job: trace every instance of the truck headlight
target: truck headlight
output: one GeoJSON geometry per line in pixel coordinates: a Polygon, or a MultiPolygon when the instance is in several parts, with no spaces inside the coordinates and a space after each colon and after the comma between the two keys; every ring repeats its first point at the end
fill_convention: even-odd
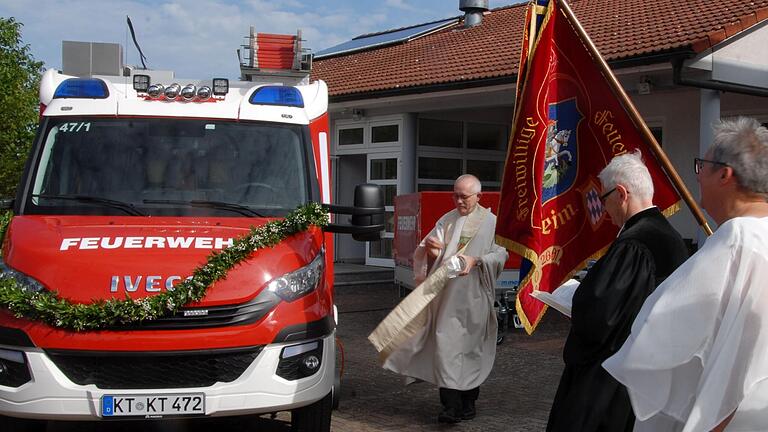
{"type": "Polygon", "coordinates": [[[308,265],[270,281],[268,285],[268,289],[276,294],[284,300],[290,302],[308,294],[316,289],[323,277],[325,261],[324,258],[324,252],[320,252],[308,265]]]}
{"type": "Polygon", "coordinates": [[[0,280],[13,279],[25,290],[33,292],[40,292],[46,290],[43,284],[35,279],[23,273],[8,267],[4,262],[0,261],[0,280]]]}

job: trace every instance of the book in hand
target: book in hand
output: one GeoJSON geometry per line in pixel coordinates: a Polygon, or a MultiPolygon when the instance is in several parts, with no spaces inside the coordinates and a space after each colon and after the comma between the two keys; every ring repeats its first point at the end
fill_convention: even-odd
{"type": "Polygon", "coordinates": [[[571,314],[573,296],[580,283],[580,282],[574,279],[570,279],[551,293],[535,290],[531,294],[531,296],[564,314],[565,315],[570,318],[571,314]]]}

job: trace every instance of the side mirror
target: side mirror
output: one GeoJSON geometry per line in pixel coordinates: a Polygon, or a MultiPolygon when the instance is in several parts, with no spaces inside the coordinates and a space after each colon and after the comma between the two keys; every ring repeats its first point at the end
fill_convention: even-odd
{"type": "Polygon", "coordinates": [[[362,184],[356,186],[354,194],[354,207],[357,209],[376,209],[376,212],[368,215],[353,214],[351,218],[351,224],[356,227],[378,227],[375,231],[364,231],[352,234],[353,239],[359,241],[378,241],[380,238],[380,233],[385,229],[384,224],[385,220],[384,211],[384,199],[382,190],[378,185],[370,184],[362,184]]]}
{"type": "Polygon", "coordinates": [[[0,198],[0,211],[11,210],[13,207],[14,203],[14,199],[12,198],[0,198]]]}
{"type": "Polygon", "coordinates": [[[329,232],[352,234],[353,239],[360,241],[376,241],[380,239],[380,234],[384,229],[384,202],[383,193],[380,187],[374,184],[362,184],[356,186],[354,196],[354,207],[348,207],[333,205],[327,205],[330,212],[338,214],[344,214],[351,215],[350,224],[330,224],[324,229],[329,232]]]}

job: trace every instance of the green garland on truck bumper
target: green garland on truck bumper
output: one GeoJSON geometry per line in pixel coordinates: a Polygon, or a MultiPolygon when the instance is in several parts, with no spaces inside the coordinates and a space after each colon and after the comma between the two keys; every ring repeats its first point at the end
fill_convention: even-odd
{"type": "MultiPolygon", "coordinates": [[[[191,278],[180,282],[171,290],[146,298],[97,300],[90,304],[78,304],[59,297],[57,293],[46,290],[35,292],[24,286],[11,276],[0,276],[0,307],[10,310],[16,317],[42,321],[54,327],[79,331],[99,329],[150,320],[176,313],[180,308],[189,303],[200,301],[212,284],[226,277],[229,270],[246,259],[257,250],[273,246],[290,236],[307,230],[312,226],[325,227],[328,222],[328,211],[319,204],[310,203],[293,211],[283,219],[271,221],[257,228],[251,228],[250,233],[235,240],[231,246],[219,252],[214,252],[209,255],[205,264],[196,268],[191,278]]],[[[0,234],[4,233],[11,219],[9,213],[0,217],[0,234]]],[[[0,235],[0,245],[4,238],[0,235]]]]}

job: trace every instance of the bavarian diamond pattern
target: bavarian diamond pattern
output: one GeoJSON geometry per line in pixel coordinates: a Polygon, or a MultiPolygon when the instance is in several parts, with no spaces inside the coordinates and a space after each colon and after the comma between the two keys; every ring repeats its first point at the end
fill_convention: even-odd
{"type": "Polygon", "coordinates": [[[586,205],[590,220],[591,224],[594,226],[599,222],[601,217],[603,213],[603,207],[601,201],[600,203],[599,195],[594,187],[591,187],[587,192],[585,196],[586,200],[586,205]]]}

